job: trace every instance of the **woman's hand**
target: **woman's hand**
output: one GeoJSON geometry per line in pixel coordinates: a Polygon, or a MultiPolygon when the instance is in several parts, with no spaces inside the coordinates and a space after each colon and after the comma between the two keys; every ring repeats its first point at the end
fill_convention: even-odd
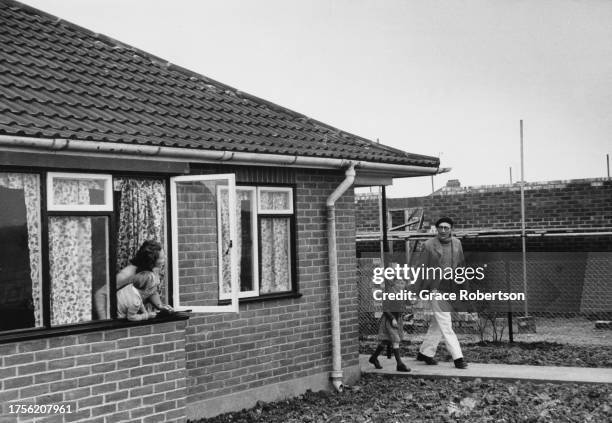
{"type": "Polygon", "coordinates": [[[394,328],[397,328],[398,327],[398,323],[396,319],[394,317],[391,322],[391,326],[394,328]]]}

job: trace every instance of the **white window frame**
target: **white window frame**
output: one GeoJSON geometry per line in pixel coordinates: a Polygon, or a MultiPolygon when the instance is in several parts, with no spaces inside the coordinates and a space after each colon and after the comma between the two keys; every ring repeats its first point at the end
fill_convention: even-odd
{"type": "Polygon", "coordinates": [[[47,211],[89,211],[94,212],[98,211],[113,212],[113,182],[112,175],[108,174],[73,173],[47,172],[47,181],[46,185],[47,189],[47,211]],[[53,182],[57,179],[69,179],[92,180],[103,180],[104,184],[104,204],[100,205],[63,205],[54,203],[53,188],[53,182]]]}
{"type": "MultiPolygon", "coordinates": [[[[257,204],[258,200],[256,187],[252,186],[236,186],[236,195],[240,191],[252,192],[252,198],[251,217],[252,221],[251,234],[253,242],[251,254],[252,258],[253,290],[245,291],[240,291],[240,284],[238,284],[239,298],[259,297],[259,277],[258,222],[257,204]]],[[[223,268],[219,265],[219,284],[220,300],[226,300],[230,298],[230,294],[222,292],[223,274],[223,268]]],[[[222,263],[222,225],[218,224],[219,263],[222,263]]],[[[222,192],[227,190],[227,187],[222,186],[217,186],[219,199],[222,192]]],[[[221,217],[221,202],[217,201],[218,207],[217,215],[221,217]]],[[[237,234],[235,239],[242,234],[237,234]]],[[[239,280],[239,275],[236,276],[239,280]]],[[[235,253],[238,255],[238,251],[235,253]]]]}
{"type": "MultiPolygon", "coordinates": [[[[229,196],[228,203],[230,210],[236,210],[236,197],[235,174],[215,174],[213,175],[198,175],[178,176],[170,178],[170,194],[172,235],[171,246],[173,255],[172,266],[173,285],[172,283],[174,308],[177,310],[191,310],[196,313],[211,313],[226,312],[239,313],[238,295],[239,291],[238,280],[236,273],[237,251],[233,246],[233,242],[236,238],[236,230],[235,213],[229,213],[230,239],[232,247],[230,247],[231,295],[231,303],[228,305],[202,306],[180,305],[180,295],[178,236],[177,193],[176,186],[178,182],[189,182],[226,179],[229,192],[229,196]]],[[[217,266],[221,267],[223,263],[219,262],[217,266]]],[[[221,222],[217,218],[217,225],[221,222]]]]}
{"type": "Polygon", "coordinates": [[[257,208],[258,214],[269,214],[267,215],[276,214],[281,214],[285,215],[294,213],[293,200],[293,188],[289,187],[272,187],[265,186],[261,187],[257,187],[257,208]],[[288,193],[289,197],[289,209],[272,210],[270,209],[262,209],[260,199],[262,192],[284,192],[288,193]]]}

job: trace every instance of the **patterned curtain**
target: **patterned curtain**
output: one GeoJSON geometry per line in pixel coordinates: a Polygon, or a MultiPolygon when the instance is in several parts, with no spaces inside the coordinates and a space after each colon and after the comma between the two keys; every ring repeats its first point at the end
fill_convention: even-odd
{"type": "MultiPolygon", "coordinates": [[[[91,320],[92,270],[92,241],[91,218],[72,216],[68,217],[53,217],[49,219],[49,253],[51,280],[51,325],[71,324],[91,320]]],[[[88,180],[75,180],[61,179],[54,182],[53,189],[53,196],[56,204],[89,204],[89,188],[96,188],[95,184],[88,180]]]]}
{"type": "Polygon", "coordinates": [[[53,185],[53,199],[55,204],[60,205],[90,205],[90,190],[104,190],[104,184],[99,181],[88,179],[81,180],[79,179],[73,179],[55,178],[53,185]]]}
{"type": "MultiPolygon", "coordinates": [[[[229,229],[229,198],[227,189],[220,190],[221,219],[222,247],[222,285],[221,289],[223,294],[229,294],[231,291],[231,277],[230,270],[231,256],[224,253],[228,251],[230,238],[229,229]]],[[[238,277],[238,285],[241,286],[240,274],[241,276],[242,248],[242,226],[241,211],[242,201],[252,201],[252,191],[237,190],[236,195],[236,233],[238,234],[234,247],[237,252],[237,257],[236,270],[238,277]]]]}
{"type": "Polygon", "coordinates": [[[261,271],[260,292],[265,293],[289,291],[291,287],[290,264],[290,245],[289,218],[262,218],[261,223],[260,239],[261,251],[261,271]]]}
{"type": "MultiPolygon", "coordinates": [[[[261,244],[261,273],[260,292],[265,293],[289,291],[291,287],[290,264],[290,242],[289,219],[284,217],[280,218],[263,218],[261,222],[260,240],[261,244]]],[[[289,204],[290,198],[287,192],[278,192],[263,190],[259,199],[261,209],[266,210],[283,210],[289,208],[289,204]]]]}
{"type": "Polygon", "coordinates": [[[39,179],[38,175],[31,174],[11,173],[0,173],[0,186],[10,189],[23,190],[25,199],[30,269],[30,274],[32,286],[32,297],[34,309],[35,326],[42,326],[41,280],[40,227],[40,196],[39,179]]]}
{"type": "Polygon", "coordinates": [[[51,281],[51,325],[71,324],[91,320],[92,274],[92,240],[91,217],[70,217],[50,217],[49,222],[49,250],[51,281]]]}
{"type": "MultiPolygon", "coordinates": [[[[165,246],[165,221],[166,209],[165,202],[166,194],[164,181],[158,180],[135,179],[115,179],[115,190],[121,191],[121,198],[117,247],[117,271],[128,265],[130,259],[134,257],[141,244],[146,240],[155,240],[165,246]]],[[[165,292],[165,269],[160,269],[160,282],[159,291],[162,296],[165,292]]]]}
{"type": "Polygon", "coordinates": [[[285,210],[289,208],[289,203],[290,199],[289,195],[286,191],[282,191],[276,192],[272,191],[262,190],[260,193],[259,201],[261,210],[285,210]]]}

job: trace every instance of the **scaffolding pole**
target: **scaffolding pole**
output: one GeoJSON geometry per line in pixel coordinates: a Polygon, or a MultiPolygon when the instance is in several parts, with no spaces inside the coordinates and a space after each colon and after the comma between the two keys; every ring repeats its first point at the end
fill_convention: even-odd
{"type": "Polygon", "coordinates": [[[526,248],[525,218],[525,206],[524,187],[525,183],[524,174],[524,152],[523,129],[523,121],[521,118],[520,123],[520,149],[521,171],[521,183],[520,187],[521,199],[521,229],[522,251],[523,273],[523,281],[525,297],[524,305],[525,317],[528,317],[528,304],[527,283],[527,271],[526,248]]]}

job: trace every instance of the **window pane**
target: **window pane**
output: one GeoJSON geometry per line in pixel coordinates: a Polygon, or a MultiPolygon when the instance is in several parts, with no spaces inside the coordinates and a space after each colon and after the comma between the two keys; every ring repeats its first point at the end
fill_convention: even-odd
{"type": "MultiPolygon", "coordinates": [[[[238,189],[236,191],[236,218],[237,232],[238,236],[235,247],[238,253],[237,270],[241,292],[252,291],[256,289],[254,281],[254,249],[253,230],[255,223],[253,220],[255,190],[238,189]]],[[[229,214],[228,205],[229,199],[227,189],[220,190],[221,200],[221,220],[222,242],[222,249],[227,250],[229,243],[229,214]]],[[[222,272],[223,276],[222,285],[222,295],[228,298],[231,291],[231,276],[229,271],[230,261],[230,255],[223,255],[222,272]]]]}
{"type": "Polygon", "coordinates": [[[175,233],[178,265],[178,279],[178,295],[181,306],[204,307],[218,306],[219,296],[219,279],[220,275],[219,266],[219,257],[230,256],[228,248],[222,249],[218,241],[220,234],[218,214],[220,207],[218,203],[218,192],[227,191],[227,180],[203,180],[201,181],[180,181],[176,183],[176,225],[173,229],[175,233]]]}
{"type": "Polygon", "coordinates": [[[111,175],[101,174],[91,174],[61,173],[49,172],[47,175],[47,209],[51,211],[113,211],[112,180],[111,175]]]}
{"type": "MultiPolygon", "coordinates": [[[[119,211],[117,242],[117,253],[116,268],[118,272],[130,264],[130,260],[135,257],[136,253],[145,240],[151,240],[160,242],[166,252],[166,192],[164,180],[127,178],[120,179],[114,179],[116,191],[121,193],[115,195],[115,203],[119,211]]],[[[165,264],[160,267],[159,273],[160,277],[160,296],[163,303],[167,302],[167,270],[165,264]]]]}
{"type": "Polygon", "coordinates": [[[105,179],[83,179],[63,177],[53,177],[53,194],[54,204],[59,205],[105,205],[105,179]]]}
{"type": "Polygon", "coordinates": [[[261,219],[260,241],[261,247],[261,270],[260,293],[282,292],[291,290],[291,266],[290,255],[291,251],[290,226],[290,219],[285,217],[283,218],[270,218],[266,217],[261,219]]]}
{"type": "Polygon", "coordinates": [[[68,217],[50,217],[49,222],[49,254],[51,285],[51,321],[52,325],[70,324],[108,318],[109,281],[108,274],[108,217],[80,217],[70,216],[68,217]]]}
{"type": "Polygon", "coordinates": [[[14,173],[0,173],[0,331],[36,327],[42,326],[40,227],[40,184],[38,175],[14,173]]]}
{"type": "Polygon", "coordinates": [[[265,189],[260,189],[260,210],[264,211],[267,210],[273,211],[274,210],[291,210],[291,199],[290,192],[286,190],[280,191],[276,191],[265,189]]]}

